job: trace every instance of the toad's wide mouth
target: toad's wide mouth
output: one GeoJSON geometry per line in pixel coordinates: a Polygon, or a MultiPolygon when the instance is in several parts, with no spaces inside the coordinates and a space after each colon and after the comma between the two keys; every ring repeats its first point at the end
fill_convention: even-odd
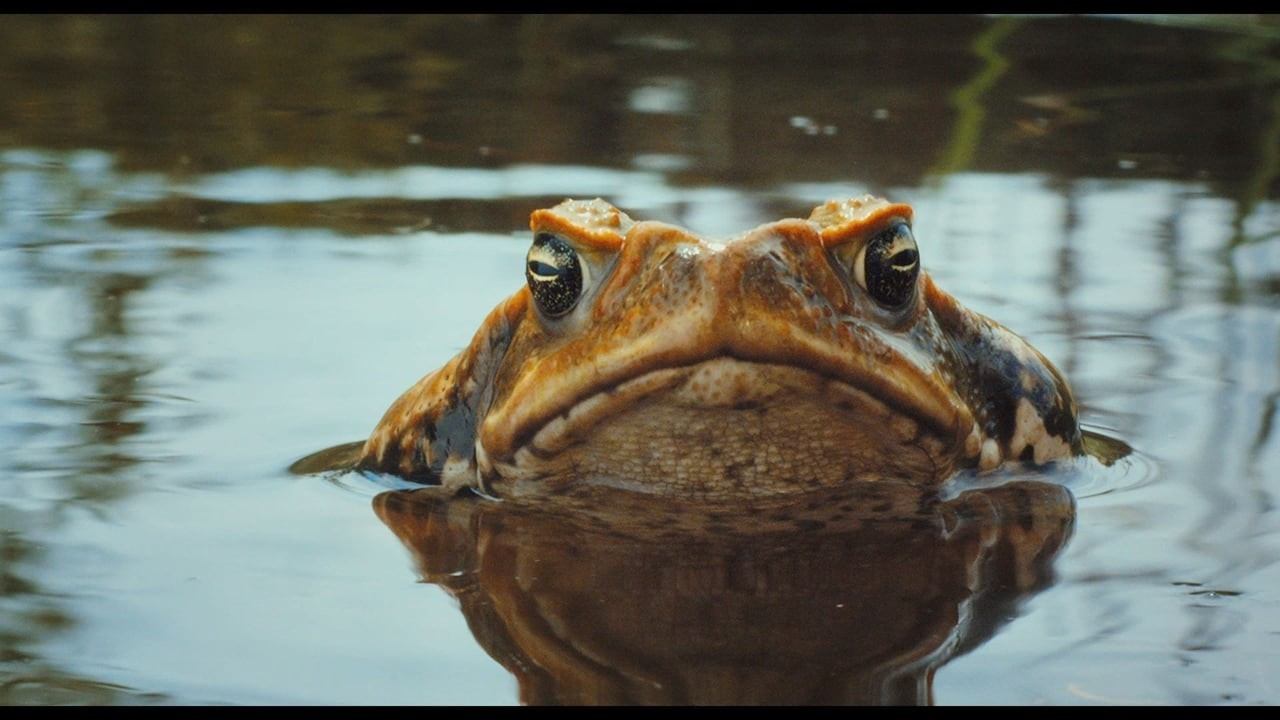
{"type": "Polygon", "coordinates": [[[666,483],[697,476],[717,487],[740,480],[758,486],[766,479],[790,483],[796,474],[829,476],[830,483],[815,478],[818,485],[850,480],[849,476],[934,474],[952,467],[951,457],[963,446],[973,420],[948,397],[945,404],[932,401],[938,389],[929,383],[921,393],[886,392],[884,383],[862,383],[787,364],[720,356],[686,365],[652,370],[576,398],[547,420],[526,426],[508,453],[487,452],[483,435],[477,446],[481,474],[492,477],[518,477],[566,470],[617,479],[620,485],[641,477],[662,477],[666,483]]]}

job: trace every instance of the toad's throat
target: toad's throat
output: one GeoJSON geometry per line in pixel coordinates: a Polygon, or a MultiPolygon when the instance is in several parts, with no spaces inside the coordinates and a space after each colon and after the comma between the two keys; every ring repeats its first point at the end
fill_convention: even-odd
{"type": "Polygon", "coordinates": [[[524,440],[507,459],[481,459],[503,475],[547,474],[565,471],[605,478],[665,477],[664,482],[703,482],[712,488],[739,481],[767,494],[770,482],[781,482],[793,489],[794,481],[834,484],[869,475],[933,475],[950,469],[949,457],[961,438],[961,418],[948,411],[922,412],[919,402],[910,405],[886,393],[877,393],[815,371],[783,364],[718,357],[693,364],[647,372],[583,398],[535,429],[522,432],[524,440]],[[783,478],[796,473],[815,477],[783,478]]]}

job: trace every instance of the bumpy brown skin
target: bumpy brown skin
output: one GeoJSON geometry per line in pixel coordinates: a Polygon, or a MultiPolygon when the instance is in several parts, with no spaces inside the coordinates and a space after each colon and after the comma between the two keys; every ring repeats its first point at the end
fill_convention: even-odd
{"type": "Polygon", "coordinates": [[[920,272],[913,299],[900,310],[885,310],[856,281],[851,260],[868,240],[893,223],[912,221],[912,208],[868,196],[819,206],[808,219],[772,222],[725,243],[710,243],[680,228],[656,222],[636,223],[605,201],[570,201],[532,214],[532,230],[557,234],[575,249],[586,270],[583,295],[567,316],[547,318],[524,287],[491,312],[467,349],[413,386],[392,405],[363,448],[360,467],[453,487],[473,487],[497,495],[537,494],[584,482],[704,499],[770,496],[890,477],[935,485],[962,467],[993,468],[1010,457],[1042,463],[1080,452],[1081,438],[1070,388],[1055,367],[1022,339],[986,317],[967,311],[920,272]]]}

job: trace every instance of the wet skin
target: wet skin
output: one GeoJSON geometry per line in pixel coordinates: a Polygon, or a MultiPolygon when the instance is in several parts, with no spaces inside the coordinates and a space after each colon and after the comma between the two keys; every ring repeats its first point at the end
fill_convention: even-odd
{"type": "Polygon", "coordinates": [[[909,206],[867,196],[825,203],[805,219],[780,219],[723,242],[705,240],[683,229],[659,222],[636,222],[603,200],[569,201],[533,213],[525,286],[490,312],[467,348],[396,399],[359,453],[358,467],[455,489],[471,487],[494,496],[538,495],[585,483],[702,500],[775,496],[890,478],[935,487],[961,468],[994,469],[1010,459],[1042,464],[1081,453],[1083,442],[1072,392],[1059,370],[1025,341],[996,322],[961,306],[922,270],[909,206]]]}

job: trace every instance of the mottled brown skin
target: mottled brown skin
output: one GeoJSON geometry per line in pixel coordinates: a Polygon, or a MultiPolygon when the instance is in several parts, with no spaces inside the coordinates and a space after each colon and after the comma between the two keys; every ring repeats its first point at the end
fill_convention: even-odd
{"type": "Polygon", "coordinates": [[[1080,453],[1081,439],[1072,392],[1056,368],[1024,340],[983,315],[967,311],[921,270],[907,305],[892,311],[875,302],[854,275],[851,258],[877,233],[912,218],[912,208],[868,196],[823,204],[807,218],[772,222],[726,242],[708,242],[680,228],[657,222],[635,222],[605,201],[570,201],[532,214],[531,229],[557,235],[574,248],[587,270],[582,296],[569,314],[550,319],[524,287],[492,311],[466,350],[410,388],[392,405],[363,448],[359,467],[500,496],[540,494],[583,482],[700,499],[774,496],[891,477],[936,486],[960,468],[992,469],[1008,458],[1043,463],[1080,453]]]}

